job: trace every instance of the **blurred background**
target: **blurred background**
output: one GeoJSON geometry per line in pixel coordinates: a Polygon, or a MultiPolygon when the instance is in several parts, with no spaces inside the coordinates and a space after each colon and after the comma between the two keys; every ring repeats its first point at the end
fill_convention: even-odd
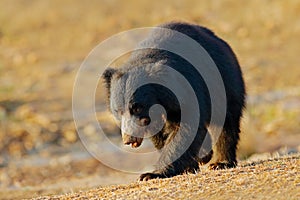
{"type": "MultiPolygon", "coordinates": [[[[72,114],[72,91],[76,73],[84,59],[97,44],[114,34],[134,28],[157,25],[165,22],[177,20],[196,23],[210,28],[219,36],[228,42],[236,53],[243,71],[248,93],[247,105],[242,124],[241,139],[238,154],[240,160],[248,158],[257,153],[272,152],[285,148],[299,151],[300,139],[300,68],[299,64],[300,40],[300,2],[296,0],[258,0],[246,1],[224,0],[198,1],[200,0],[174,1],[94,0],[88,1],[72,0],[47,0],[43,1],[31,0],[0,0],[0,198],[29,197],[36,195],[57,192],[70,192],[80,188],[84,188],[115,183],[125,183],[136,179],[138,175],[126,174],[112,170],[91,157],[81,144],[74,125],[72,114]]],[[[120,138],[108,112],[104,109],[97,116],[113,139],[117,142],[120,138]]],[[[91,125],[83,128],[90,134],[97,134],[91,125]]],[[[99,105],[105,106],[105,99],[100,94],[99,105]]]]}

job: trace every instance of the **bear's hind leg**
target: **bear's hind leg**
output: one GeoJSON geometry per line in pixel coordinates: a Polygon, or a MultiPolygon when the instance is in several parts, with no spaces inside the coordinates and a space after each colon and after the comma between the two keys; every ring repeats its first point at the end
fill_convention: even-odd
{"type": "Polygon", "coordinates": [[[223,169],[235,167],[237,165],[236,156],[236,151],[239,138],[240,129],[239,128],[239,119],[232,121],[227,119],[224,126],[222,131],[218,138],[215,138],[214,142],[215,142],[213,149],[213,153],[214,153],[211,163],[209,166],[210,169],[223,169]]]}

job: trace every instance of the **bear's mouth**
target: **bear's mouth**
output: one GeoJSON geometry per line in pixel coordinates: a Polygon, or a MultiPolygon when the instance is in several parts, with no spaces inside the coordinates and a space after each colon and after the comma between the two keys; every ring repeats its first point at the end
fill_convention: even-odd
{"type": "Polygon", "coordinates": [[[131,136],[129,135],[124,135],[123,138],[123,143],[126,145],[131,145],[132,148],[136,148],[140,146],[142,144],[143,138],[131,136]]]}

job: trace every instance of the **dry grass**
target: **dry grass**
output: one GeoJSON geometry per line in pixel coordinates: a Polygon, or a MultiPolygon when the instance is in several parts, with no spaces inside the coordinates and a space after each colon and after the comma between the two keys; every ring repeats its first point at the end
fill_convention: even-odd
{"type": "Polygon", "coordinates": [[[211,171],[204,169],[196,175],[188,174],[175,177],[163,180],[159,179],[146,182],[136,182],[126,185],[115,185],[107,187],[101,187],[64,195],[39,197],[35,199],[292,199],[300,199],[300,176],[299,172],[300,168],[300,154],[293,155],[251,162],[242,162],[239,167],[232,169],[216,171],[211,171]]]}

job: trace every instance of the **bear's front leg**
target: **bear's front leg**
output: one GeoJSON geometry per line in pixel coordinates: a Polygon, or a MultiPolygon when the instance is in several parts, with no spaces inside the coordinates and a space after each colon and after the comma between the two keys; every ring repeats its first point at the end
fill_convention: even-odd
{"type": "Polygon", "coordinates": [[[158,162],[157,170],[150,173],[145,173],[140,176],[139,181],[146,181],[151,179],[172,177],[178,175],[188,172],[195,173],[199,168],[198,157],[197,157],[201,146],[206,134],[207,130],[201,130],[196,133],[193,137],[192,134],[184,133],[179,133],[178,137],[174,137],[162,150],[161,156],[158,162]]]}

